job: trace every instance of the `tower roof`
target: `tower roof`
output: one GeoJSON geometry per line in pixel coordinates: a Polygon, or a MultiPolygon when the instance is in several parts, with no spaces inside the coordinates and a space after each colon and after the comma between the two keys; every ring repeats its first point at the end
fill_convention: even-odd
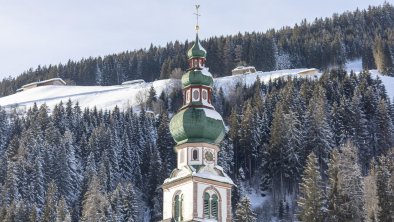
{"type": "Polygon", "coordinates": [[[182,77],[182,86],[184,98],[184,102],[181,108],[172,118],[170,122],[170,131],[172,136],[178,145],[186,143],[192,143],[201,142],[218,145],[222,140],[225,134],[225,129],[222,117],[213,109],[211,95],[212,95],[213,77],[205,66],[206,50],[201,46],[198,35],[199,26],[198,25],[198,10],[199,6],[196,6],[197,11],[196,16],[197,16],[196,35],[196,39],[192,47],[188,50],[187,55],[189,59],[189,69],[182,77]]]}
{"type": "Polygon", "coordinates": [[[223,121],[221,116],[215,110],[211,110],[206,108],[190,108],[179,111],[171,120],[170,125],[170,131],[175,141],[179,144],[194,142],[203,142],[213,144],[219,144],[222,140],[225,134],[225,129],[223,121]]]}
{"type": "Polygon", "coordinates": [[[201,45],[199,41],[198,33],[196,33],[196,39],[192,47],[188,50],[187,55],[189,59],[194,58],[205,58],[206,56],[206,51],[201,45]]]}

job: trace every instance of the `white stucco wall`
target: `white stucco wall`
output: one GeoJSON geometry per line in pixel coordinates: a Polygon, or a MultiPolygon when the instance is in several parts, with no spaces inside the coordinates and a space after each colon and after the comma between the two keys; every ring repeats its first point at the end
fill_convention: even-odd
{"type": "Polygon", "coordinates": [[[184,220],[191,220],[193,217],[193,182],[191,181],[180,185],[172,187],[168,189],[164,189],[163,192],[164,205],[163,206],[163,218],[165,219],[172,218],[172,204],[173,198],[175,194],[177,191],[181,191],[183,195],[183,212],[182,212],[184,220]]]}

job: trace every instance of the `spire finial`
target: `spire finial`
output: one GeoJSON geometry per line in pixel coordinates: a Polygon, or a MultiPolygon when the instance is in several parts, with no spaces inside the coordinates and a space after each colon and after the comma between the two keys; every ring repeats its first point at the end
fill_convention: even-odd
{"type": "Polygon", "coordinates": [[[194,13],[196,16],[196,25],[195,27],[197,33],[199,30],[199,17],[202,15],[198,13],[200,12],[199,11],[200,5],[195,5],[196,11],[196,13],[194,13]]]}

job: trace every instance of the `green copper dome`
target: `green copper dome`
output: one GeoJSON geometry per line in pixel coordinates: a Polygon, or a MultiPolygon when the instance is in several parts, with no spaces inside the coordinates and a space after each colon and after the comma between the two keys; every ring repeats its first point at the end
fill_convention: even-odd
{"type": "Polygon", "coordinates": [[[194,58],[205,58],[206,56],[206,51],[201,45],[199,41],[198,34],[196,34],[196,39],[194,44],[189,50],[187,53],[187,55],[189,59],[194,58]]]}
{"type": "Polygon", "coordinates": [[[213,80],[212,76],[205,67],[204,69],[198,70],[199,69],[190,70],[182,76],[182,87],[184,88],[191,85],[202,85],[212,87],[213,85],[213,80]]]}
{"type": "Polygon", "coordinates": [[[225,130],[223,121],[221,116],[214,110],[209,109],[205,108],[188,108],[178,112],[178,113],[174,115],[170,122],[170,131],[174,139],[178,145],[185,143],[192,143],[203,142],[218,145],[222,140],[225,134],[225,130]]]}

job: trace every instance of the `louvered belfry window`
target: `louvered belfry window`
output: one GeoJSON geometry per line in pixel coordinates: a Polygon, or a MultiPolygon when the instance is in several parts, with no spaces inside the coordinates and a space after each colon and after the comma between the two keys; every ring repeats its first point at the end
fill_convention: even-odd
{"type": "Polygon", "coordinates": [[[175,195],[173,203],[173,217],[174,221],[182,221],[182,214],[183,208],[182,210],[183,200],[183,195],[179,194],[175,195]]]}
{"type": "Polygon", "coordinates": [[[204,197],[204,207],[203,205],[204,217],[206,218],[210,218],[210,197],[209,193],[205,192],[204,197]]]}
{"type": "Polygon", "coordinates": [[[219,214],[218,210],[219,208],[219,199],[216,193],[210,194],[209,192],[205,192],[204,195],[204,204],[203,208],[204,214],[204,218],[209,219],[216,219],[217,221],[219,214]]]}
{"type": "Polygon", "coordinates": [[[211,200],[211,215],[213,219],[218,219],[218,198],[216,194],[213,194],[211,200]]]}

